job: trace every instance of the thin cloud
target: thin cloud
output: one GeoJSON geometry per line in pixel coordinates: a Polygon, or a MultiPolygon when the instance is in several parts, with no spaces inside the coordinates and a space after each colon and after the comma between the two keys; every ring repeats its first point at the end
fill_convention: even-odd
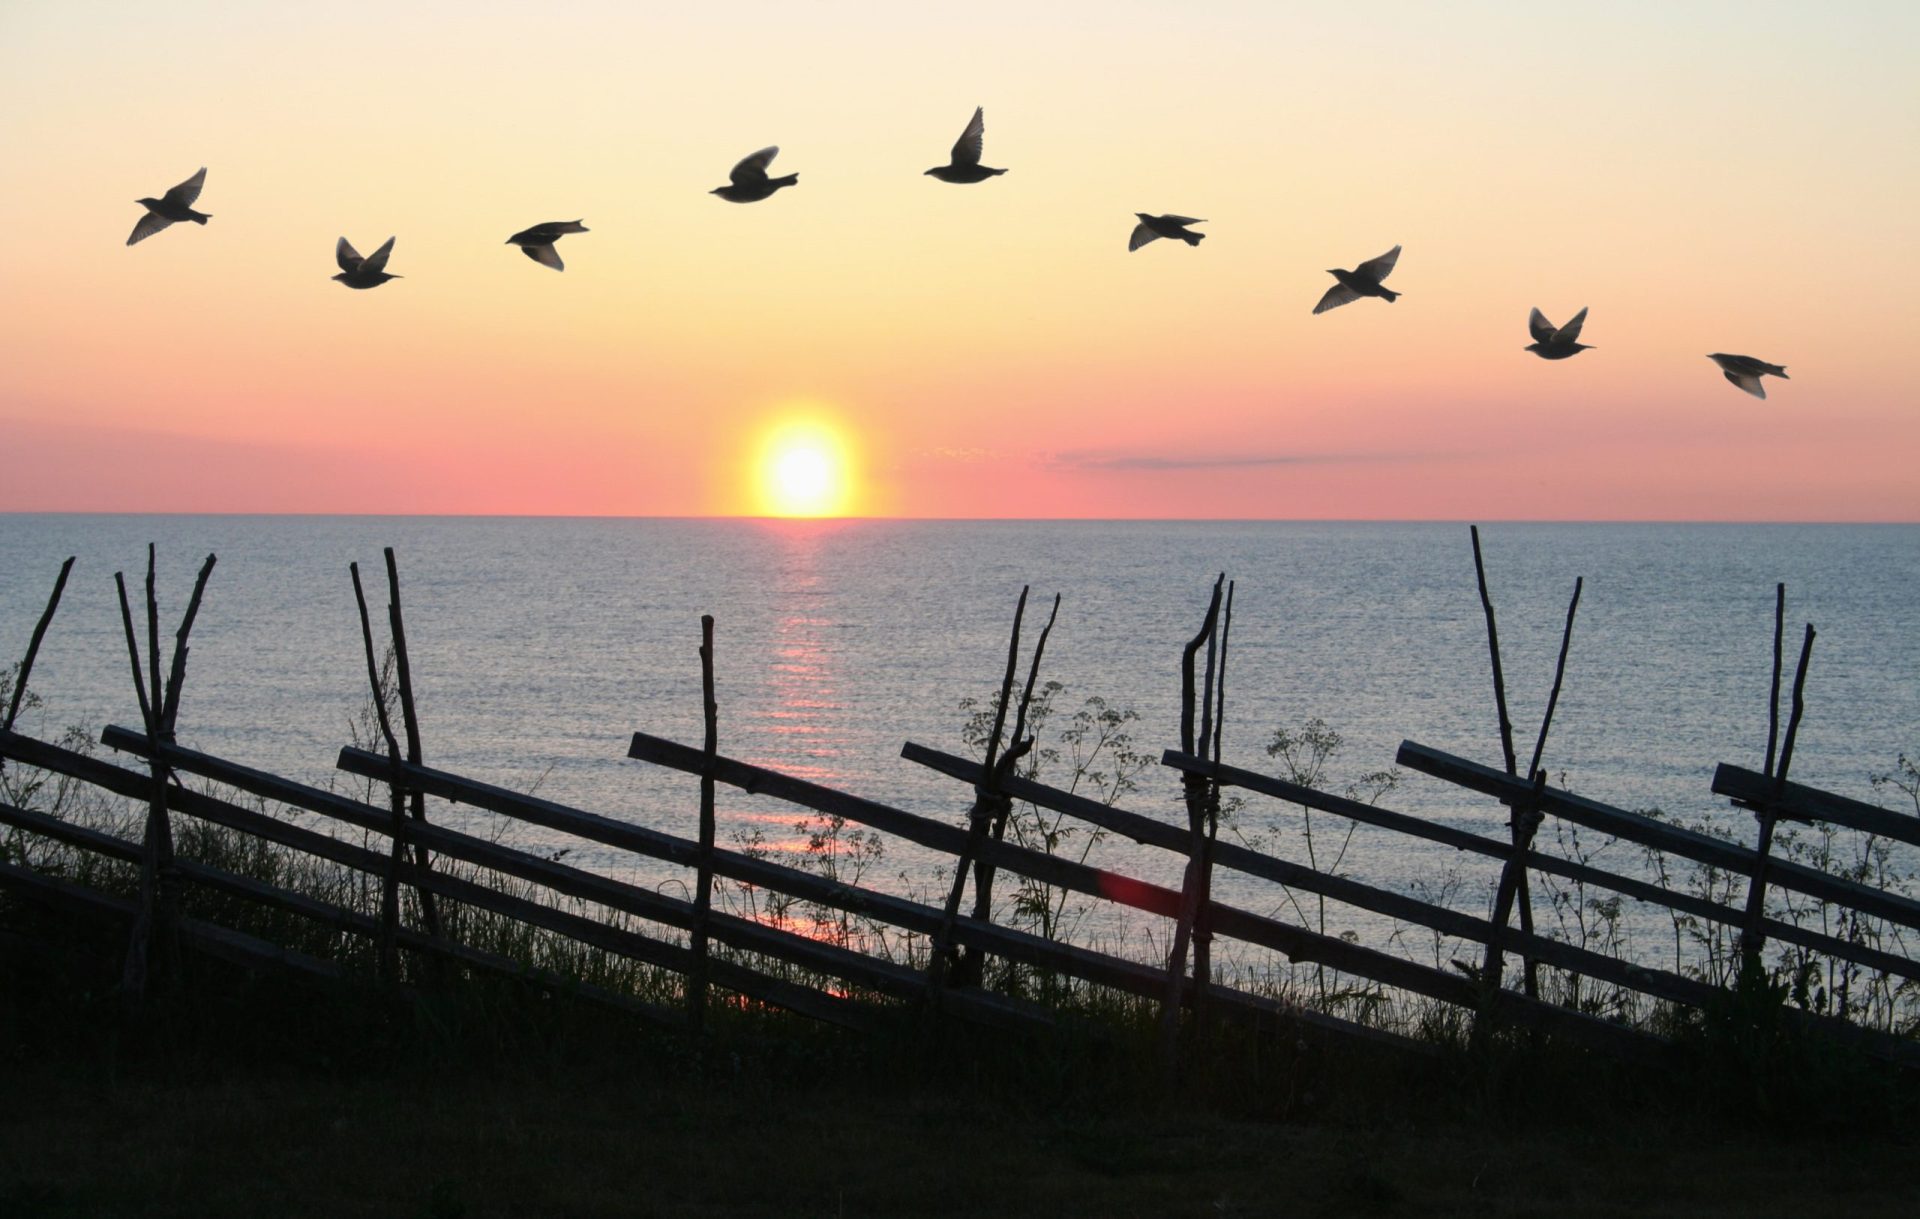
{"type": "Polygon", "coordinates": [[[1215,455],[1114,454],[1084,451],[1067,451],[1048,455],[1042,462],[1051,468],[1090,471],[1147,472],[1216,469],[1351,464],[1406,460],[1406,455],[1394,453],[1282,453],[1215,455]]]}

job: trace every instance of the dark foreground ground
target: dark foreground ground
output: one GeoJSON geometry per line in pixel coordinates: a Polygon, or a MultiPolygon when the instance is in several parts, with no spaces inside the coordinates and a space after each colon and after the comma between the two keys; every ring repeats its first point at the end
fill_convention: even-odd
{"type": "Polygon", "coordinates": [[[162,1083],[140,1080],[79,1085],[45,1069],[9,1075],[0,1125],[0,1215],[776,1216],[911,1215],[1077,1216],[1438,1215],[1524,1216],[1915,1215],[1920,1177],[1910,1148],[1825,1139],[1578,1136],[1405,1127],[1367,1130],[1182,1116],[1017,1113],[936,1099],[868,1098],[718,1087],[617,1088],[575,1079],[448,1079],[402,1084],[289,1076],[162,1083]]]}
{"type": "Polygon", "coordinates": [[[512,987],[462,984],[434,999],[203,972],[134,1013],[113,995],[113,943],[86,969],[38,941],[0,935],[0,1217],[57,1216],[863,1216],[867,1215],[1116,1216],[1912,1216],[1920,1213],[1920,1142],[1913,1123],[1915,1085],[1860,1066],[1775,1056],[1713,1061],[1710,1043],[1640,1069],[1522,1046],[1493,1059],[1448,1052],[1428,1061],[1265,1038],[1211,1047],[1198,1070],[1170,1090],[1153,1067],[1151,1032],[1115,1016],[1101,1035],[1042,1046],[976,1030],[921,1024],[866,1039],[784,1018],[738,1018],[700,1042],[512,987]]]}

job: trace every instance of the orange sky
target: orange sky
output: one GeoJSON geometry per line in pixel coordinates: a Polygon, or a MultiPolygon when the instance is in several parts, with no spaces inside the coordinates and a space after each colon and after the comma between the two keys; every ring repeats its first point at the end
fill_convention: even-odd
{"type": "Polygon", "coordinates": [[[1911,370],[1920,196],[1920,11],[1910,4],[1458,5],[1102,4],[573,6],[16,3],[0,7],[0,227],[0,510],[698,514],[762,511],[762,440],[795,420],[832,425],[849,446],[849,512],[904,516],[1920,520],[1920,378],[1911,370]],[[1398,243],[1400,299],[1309,316],[1327,275],[1398,243]],[[208,227],[180,226],[125,249],[137,204],[206,164],[208,227]],[[748,207],[709,197],[736,158],[774,141],[800,186],[748,207]],[[929,180],[976,103],[987,107],[987,162],[1011,172],[972,188],[929,180]],[[1592,352],[1552,365],[1522,352],[1532,305],[1560,321],[1585,304],[1592,352]],[[395,283],[360,293],[330,282],[335,237],[368,249],[396,233],[395,283]],[[502,241],[530,223],[580,216],[593,231],[563,241],[564,274],[537,267],[502,241]],[[1203,246],[1124,247],[1138,210],[1207,216],[1203,246]],[[1761,403],[1722,382],[1706,351],[1746,352],[1790,367],[1761,403]]]}

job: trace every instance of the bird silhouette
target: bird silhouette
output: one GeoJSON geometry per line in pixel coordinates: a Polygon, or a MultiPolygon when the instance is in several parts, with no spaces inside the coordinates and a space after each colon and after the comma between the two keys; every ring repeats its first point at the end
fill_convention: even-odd
{"type": "Polygon", "coordinates": [[[1764,400],[1767,396],[1760,378],[1765,375],[1773,375],[1783,379],[1789,379],[1784,366],[1771,364],[1750,356],[1719,353],[1712,353],[1707,356],[1719,366],[1728,381],[1752,396],[1764,400]]]}
{"type": "Polygon", "coordinates": [[[1366,296],[1383,298],[1390,303],[1397,299],[1399,293],[1382,287],[1381,283],[1393,270],[1402,247],[1397,245],[1387,253],[1362,263],[1352,270],[1330,269],[1329,273],[1339,282],[1325,293],[1313,310],[1316,315],[1366,296]]]}
{"type": "Polygon", "coordinates": [[[191,221],[204,226],[211,217],[207,214],[196,211],[190,206],[196,202],[203,188],[207,171],[203,166],[196,174],[168,190],[159,198],[142,198],[136,201],[147,209],[147,214],[140,218],[127,240],[126,245],[131,246],[177,222],[191,221]]]}
{"type": "Polygon", "coordinates": [[[780,189],[797,184],[797,173],[778,178],[769,178],[766,171],[779,152],[778,146],[770,146],[756,152],[741,160],[730,172],[731,184],[708,192],[731,202],[748,203],[766,199],[780,189]]]}
{"type": "Polygon", "coordinates": [[[1205,235],[1189,231],[1186,226],[1206,222],[1200,219],[1169,214],[1165,215],[1152,215],[1145,213],[1136,213],[1139,222],[1130,235],[1128,247],[1130,253],[1159,238],[1177,239],[1197,247],[1205,235]]]}
{"type": "Polygon", "coordinates": [[[336,244],[336,260],[342,271],[331,278],[353,289],[371,289],[401,276],[386,273],[385,268],[396,239],[392,236],[369,256],[363,259],[343,235],[336,244]]]}
{"type": "Polygon", "coordinates": [[[1535,341],[1524,349],[1548,360],[1566,359],[1592,346],[1577,342],[1588,311],[1584,306],[1565,326],[1557,328],[1535,307],[1530,314],[1528,324],[1531,335],[1535,341]]]}
{"type": "Polygon", "coordinates": [[[505,243],[519,246],[530,259],[558,271],[564,271],[564,264],[553,245],[565,234],[589,232],[581,220],[570,222],[547,222],[533,226],[509,237],[505,243]]]}
{"type": "Polygon", "coordinates": [[[983,108],[977,107],[970,121],[951,151],[951,164],[927,169],[924,173],[944,182],[959,184],[977,183],[1005,173],[1006,169],[984,167],[979,163],[982,155],[984,129],[983,108]]]}

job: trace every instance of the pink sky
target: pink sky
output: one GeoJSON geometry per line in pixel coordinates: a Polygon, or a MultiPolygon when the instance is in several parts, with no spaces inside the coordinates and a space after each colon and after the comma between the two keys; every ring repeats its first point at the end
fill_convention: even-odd
{"type": "Polygon", "coordinates": [[[1911,369],[1920,115],[1913,6],[1618,5],[1562,12],[1517,4],[1310,6],[979,5],[937,14],[881,5],[568,6],[532,38],[506,5],[239,7],[186,0],[157,9],[27,2],[0,9],[0,158],[10,167],[0,267],[0,510],[688,515],[757,512],[756,452],[770,429],[821,420],[844,437],[853,513],[902,516],[1920,520],[1920,380],[1911,369]],[[1309,316],[1327,274],[1400,243],[1399,300],[1309,316]],[[125,249],[137,204],[206,164],[208,226],[175,228],[125,249]],[[743,208],[707,196],[738,156],[775,141],[800,187],[743,208]],[[987,107],[987,162],[1011,172],[973,188],[926,179],[977,103],[987,107]],[[1533,305],[1559,320],[1588,305],[1591,352],[1551,365],[1522,352],[1533,305]],[[396,233],[395,284],[355,293],[329,281],[334,238],[368,249],[396,233]],[[580,216],[593,231],[566,239],[558,275],[501,243],[529,223],[580,216]],[[1124,248],[1138,210],[1207,216],[1203,245],[1124,248]],[[1761,403],[1721,381],[1706,352],[1746,352],[1790,367],[1761,403]]]}

